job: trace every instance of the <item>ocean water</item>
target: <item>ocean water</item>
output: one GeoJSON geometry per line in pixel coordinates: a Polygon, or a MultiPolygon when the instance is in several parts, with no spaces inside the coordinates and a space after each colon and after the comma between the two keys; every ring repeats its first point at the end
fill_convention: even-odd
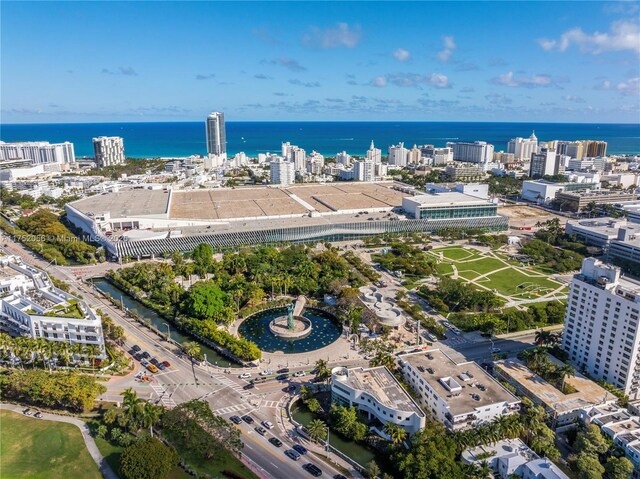
{"type": "MultiPolygon", "coordinates": [[[[640,154],[640,124],[494,123],[452,122],[226,122],[227,152],[232,155],[243,150],[250,157],[265,152],[279,152],[284,141],[300,146],[309,152],[315,150],[328,157],[344,150],[353,155],[363,155],[373,139],[385,155],[388,146],[403,141],[409,149],[414,144],[432,144],[444,147],[447,141],[486,141],[495,145],[496,151],[505,150],[509,140],[517,136],[528,137],[534,129],[539,141],[591,139],[607,141],[609,154],[640,154]]],[[[44,124],[0,124],[0,140],[8,142],[41,140],[53,142],[69,141],[74,143],[76,156],[93,156],[92,138],[96,136],[120,136],[124,138],[125,152],[128,157],[171,157],[206,154],[205,126],[203,122],[44,124]]]]}

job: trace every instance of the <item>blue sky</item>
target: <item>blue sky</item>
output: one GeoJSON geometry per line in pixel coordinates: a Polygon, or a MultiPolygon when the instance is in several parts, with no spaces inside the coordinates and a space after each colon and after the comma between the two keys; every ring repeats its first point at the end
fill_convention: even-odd
{"type": "Polygon", "coordinates": [[[1,2],[1,120],[5,123],[149,121],[201,121],[210,110],[224,111],[228,120],[312,120],[503,121],[580,122],[640,122],[640,35],[638,2],[447,2],[380,2],[264,3],[152,2],[1,2]]]}

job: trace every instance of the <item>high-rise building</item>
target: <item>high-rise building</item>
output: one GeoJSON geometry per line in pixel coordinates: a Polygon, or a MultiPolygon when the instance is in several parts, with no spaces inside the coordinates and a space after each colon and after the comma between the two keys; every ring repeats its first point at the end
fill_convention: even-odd
{"type": "Polygon", "coordinates": [[[375,163],[371,160],[359,160],[354,162],[353,170],[354,172],[354,179],[357,181],[371,182],[375,181],[375,163]]]}
{"type": "Polygon", "coordinates": [[[605,381],[626,394],[633,400],[640,398],[640,364],[638,364],[640,345],[640,284],[622,277],[620,268],[602,262],[593,258],[586,258],[583,262],[581,272],[573,277],[571,282],[565,318],[565,326],[563,336],[563,348],[568,353],[570,362],[580,370],[586,371],[591,377],[605,381]]]}
{"type": "Polygon", "coordinates": [[[0,141],[0,160],[5,160],[26,159],[31,160],[32,165],[57,163],[58,164],[69,164],[75,162],[74,146],[73,143],[68,142],[52,144],[44,141],[7,143],[0,141]]]}
{"type": "Polygon", "coordinates": [[[483,141],[476,141],[474,142],[448,142],[446,146],[453,149],[453,159],[457,161],[473,163],[479,163],[483,164],[492,162],[493,158],[494,146],[483,141]]]}
{"type": "Polygon", "coordinates": [[[208,155],[226,155],[226,134],[224,117],[224,113],[218,112],[213,112],[207,117],[206,124],[206,129],[207,151],[208,155]]]}
{"type": "Polygon", "coordinates": [[[422,155],[421,154],[421,150],[414,144],[413,148],[407,152],[407,163],[410,164],[416,164],[420,163],[422,155]]]}
{"type": "Polygon", "coordinates": [[[539,153],[533,153],[531,156],[529,176],[532,178],[539,178],[545,176],[552,176],[564,172],[564,166],[560,161],[560,156],[556,154],[555,150],[545,148],[541,148],[539,153]]]}
{"type": "Polygon", "coordinates": [[[585,140],[582,142],[583,146],[583,157],[589,157],[587,158],[596,157],[602,157],[606,156],[607,142],[603,141],[585,140]]]}
{"type": "Polygon", "coordinates": [[[277,157],[276,159],[272,159],[270,166],[270,183],[274,185],[283,186],[289,186],[295,183],[295,168],[294,163],[287,161],[281,157],[277,157]]]}
{"type": "Polygon", "coordinates": [[[325,162],[324,156],[314,150],[311,153],[307,159],[305,167],[301,170],[298,169],[296,164],[296,171],[304,171],[308,173],[315,174],[321,174],[324,166],[325,162]]]}
{"type": "Polygon", "coordinates": [[[582,142],[578,141],[572,142],[567,143],[566,148],[566,155],[578,160],[582,160],[584,156],[584,146],[582,142]]]}
{"type": "Polygon", "coordinates": [[[381,149],[375,148],[373,139],[371,142],[370,148],[367,152],[366,155],[366,159],[374,161],[374,163],[378,164],[381,163],[381,149]]]}
{"type": "Polygon", "coordinates": [[[397,145],[393,145],[389,147],[388,152],[388,164],[395,166],[403,167],[407,165],[408,151],[404,146],[404,142],[401,142],[397,145]]]}
{"type": "Polygon", "coordinates": [[[307,158],[305,150],[296,146],[292,146],[290,154],[290,160],[295,166],[296,171],[304,172],[306,170],[306,166],[307,158]]]}
{"type": "Polygon", "coordinates": [[[346,151],[342,151],[342,152],[336,154],[336,162],[337,164],[341,164],[345,166],[349,166],[351,163],[351,157],[346,151]]]}
{"type": "Polygon", "coordinates": [[[530,160],[532,154],[537,152],[538,146],[538,140],[533,131],[532,135],[527,139],[521,137],[517,137],[509,141],[507,147],[507,153],[513,153],[515,158],[519,160],[530,160]]]}
{"type": "Polygon", "coordinates": [[[100,136],[92,139],[94,148],[95,160],[98,166],[102,167],[125,163],[125,157],[123,139],[120,137],[112,137],[100,136]]]}

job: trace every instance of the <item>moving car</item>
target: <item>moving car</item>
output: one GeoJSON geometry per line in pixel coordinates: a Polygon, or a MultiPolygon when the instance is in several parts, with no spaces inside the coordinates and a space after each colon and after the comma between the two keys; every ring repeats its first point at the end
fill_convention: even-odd
{"type": "Polygon", "coordinates": [[[305,372],[303,371],[299,371],[295,373],[292,375],[295,377],[301,377],[305,375],[305,372]]]}
{"type": "Polygon", "coordinates": [[[314,464],[308,463],[303,466],[303,467],[306,471],[313,475],[313,476],[318,477],[322,475],[322,470],[314,464]]]}
{"type": "Polygon", "coordinates": [[[256,428],[255,426],[255,431],[259,433],[259,434],[263,436],[268,432],[263,427],[259,426],[257,426],[256,428]]]}
{"type": "Polygon", "coordinates": [[[249,424],[250,424],[254,423],[254,419],[251,416],[247,415],[243,415],[245,416],[242,416],[242,420],[249,424]]]}
{"type": "Polygon", "coordinates": [[[150,363],[156,366],[158,366],[159,362],[157,358],[154,357],[150,359],[150,363]]]}
{"type": "Polygon", "coordinates": [[[268,441],[273,445],[276,447],[281,447],[282,445],[282,443],[278,438],[274,437],[270,437],[268,441]]]}
{"type": "Polygon", "coordinates": [[[238,377],[241,379],[247,379],[251,377],[251,373],[246,372],[241,374],[238,377]]]}
{"type": "Polygon", "coordinates": [[[260,372],[260,375],[263,376],[267,376],[273,374],[273,371],[271,369],[267,369],[260,372]]]}
{"type": "Polygon", "coordinates": [[[159,362],[156,366],[162,371],[166,369],[166,366],[161,362],[159,362]]]}
{"type": "Polygon", "coordinates": [[[165,361],[162,362],[162,363],[166,368],[170,368],[171,366],[170,362],[165,360],[165,361]]]}
{"type": "Polygon", "coordinates": [[[293,460],[298,461],[300,458],[301,457],[299,453],[292,449],[289,449],[285,451],[285,454],[293,460]]]}
{"type": "Polygon", "coordinates": [[[307,454],[307,449],[303,446],[299,444],[295,444],[293,447],[294,450],[300,454],[303,455],[307,454]]]}
{"type": "Polygon", "coordinates": [[[494,347],[491,349],[492,353],[497,353],[501,352],[501,349],[497,347],[494,347]]]}
{"type": "Polygon", "coordinates": [[[282,368],[276,371],[279,374],[283,373],[287,373],[290,372],[289,368],[282,368]]]}
{"type": "Polygon", "coordinates": [[[272,429],[274,426],[272,422],[268,421],[264,421],[263,420],[262,425],[268,429],[272,429]]]}
{"type": "Polygon", "coordinates": [[[333,479],[347,479],[344,475],[340,474],[337,474],[333,476],[333,479]]]}
{"type": "Polygon", "coordinates": [[[142,353],[142,357],[145,359],[149,359],[151,356],[148,352],[144,351],[142,353]]]}
{"type": "Polygon", "coordinates": [[[243,421],[242,420],[239,416],[235,415],[228,418],[235,424],[239,424],[243,421]]]}
{"type": "Polygon", "coordinates": [[[150,372],[155,373],[159,372],[158,368],[154,365],[153,364],[149,364],[148,363],[147,368],[150,372]]]}
{"type": "Polygon", "coordinates": [[[290,377],[289,376],[288,374],[281,374],[277,376],[276,379],[280,381],[281,380],[286,380],[290,377]]]}
{"type": "Polygon", "coordinates": [[[254,388],[255,386],[256,385],[252,382],[251,382],[242,387],[244,390],[248,390],[254,388]]]}
{"type": "Polygon", "coordinates": [[[141,351],[141,347],[139,345],[135,344],[132,346],[132,350],[137,351],[135,352],[139,352],[141,351]]]}

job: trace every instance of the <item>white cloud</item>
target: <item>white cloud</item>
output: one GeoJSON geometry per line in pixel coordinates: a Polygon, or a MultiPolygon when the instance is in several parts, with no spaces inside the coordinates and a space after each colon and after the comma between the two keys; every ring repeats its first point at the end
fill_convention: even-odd
{"type": "Polygon", "coordinates": [[[385,87],[387,84],[387,80],[385,76],[378,76],[371,80],[371,82],[372,86],[379,87],[385,87]]]}
{"type": "Polygon", "coordinates": [[[308,32],[303,35],[302,42],[308,46],[322,48],[336,48],[340,47],[353,48],[357,46],[361,39],[361,30],[358,24],[352,27],[348,23],[340,22],[334,26],[323,29],[316,27],[311,27],[308,32]]]}
{"type": "Polygon", "coordinates": [[[594,87],[594,88],[598,90],[607,90],[611,89],[612,85],[612,82],[609,80],[604,80],[599,84],[594,87]]]}
{"type": "Polygon", "coordinates": [[[640,55],[640,26],[636,23],[621,20],[612,23],[609,32],[595,32],[592,34],[585,33],[581,28],[574,28],[565,32],[557,40],[551,39],[539,39],[538,43],[546,51],[556,50],[562,52],[566,51],[570,46],[574,45],[578,47],[582,52],[597,55],[604,52],[613,51],[623,51],[630,50],[640,55]]]}
{"type": "Polygon", "coordinates": [[[563,100],[571,102],[580,103],[585,103],[585,100],[582,98],[578,96],[570,95],[564,95],[562,98],[563,100]]]}
{"type": "Polygon", "coordinates": [[[429,79],[428,83],[437,88],[449,88],[450,84],[447,76],[440,74],[433,73],[429,78],[429,79]]]}
{"type": "Polygon", "coordinates": [[[443,62],[448,62],[452,56],[453,52],[456,48],[455,40],[453,36],[443,36],[443,41],[444,45],[443,49],[437,55],[439,60],[443,62]]]}
{"type": "Polygon", "coordinates": [[[290,70],[295,72],[299,72],[307,70],[307,68],[303,66],[296,60],[291,58],[285,57],[280,57],[272,60],[263,63],[267,63],[282,66],[290,70]]]}
{"type": "Polygon", "coordinates": [[[398,61],[403,62],[409,59],[411,55],[409,51],[400,47],[393,52],[393,55],[398,61]]]}
{"type": "Polygon", "coordinates": [[[492,83],[503,86],[512,87],[525,87],[529,88],[554,86],[556,82],[551,76],[540,74],[531,76],[521,75],[516,75],[511,71],[492,79],[492,83]]]}
{"type": "Polygon", "coordinates": [[[628,80],[624,82],[621,82],[616,85],[616,90],[622,94],[626,96],[640,96],[640,77],[636,77],[628,80]]]}

